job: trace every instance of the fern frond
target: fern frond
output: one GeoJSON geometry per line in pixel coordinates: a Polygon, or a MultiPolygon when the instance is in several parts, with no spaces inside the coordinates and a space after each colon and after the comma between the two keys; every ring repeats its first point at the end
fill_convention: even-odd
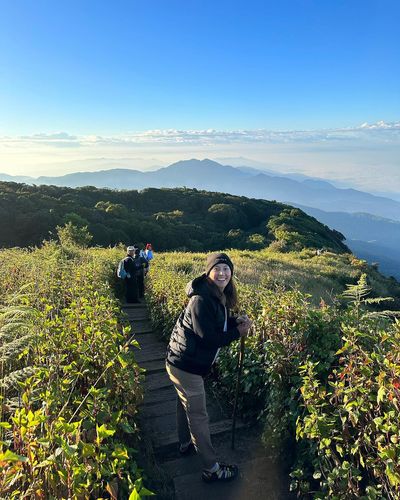
{"type": "Polygon", "coordinates": [[[369,317],[373,317],[392,318],[400,318],[400,311],[397,311],[386,310],[382,311],[375,311],[366,313],[365,316],[369,317]]]}
{"type": "Polygon", "coordinates": [[[360,277],[357,283],[353,285],[346,285],[347,289],[342,293],[342,297],[349,299],[353,302],[357,302],[358,303],[371,292],[371,287],[367,283],[367,276],[364,272],[360,277]]]}
{"type": "Polygon", "coordinates": [[[29,325],[24,322],[17,322],[13,323],[6,324],[0,327],[0,345],[5,342],[10,340],[10,338],[15,338],[18,334],[25,333],[31,330],[31,325],[29,325]]]}
{"type": "Polygon", "coordinates": [[[19,305],[4,305],[0,306],[0,316],[1,318],[5,318],[19,316],[26,316],[28,313],[29,315],[33,313],[33,309],[29,306],[26,306],[18,304],[19,305]]]}
{"type": "Polygon", "coordinates": [[[375,304],[380,303],[386,301],[394,301],[394,298],[390,297],[379,297],[377,298],[368,298],[363,300],[363,303],[368,304],[375,304]]]}
{"type": "Polygon", "coordinates": [[[33,290],[34,284],[35,283],[31,282],[19,286],[19,290],[14,293],[9,295],[6,300],[8,306],[19,305],[24,302],[24,301],[30,297],[33,290]],[[26,293],[29,289],[31,293],[26,293]]]}
{"type": "Polygon", "coordinates": [[[28,366],[21,369],[15,371],[9,374],[0,380],[0,386],[6,390],[11,389],[9,388],[18,386],[18,382],[24,381],[27,378],[33,375],[37,369],[37,367],[32,366],[28,366]]]}
{"type": "Polygon", "coordinates": [[[16,358],[20,354],[28,347],[30,346],[32,339],[31,333],[23,336],[12,340],[12,341],[0,347],[0,362],[6,363],[16,358]]]}

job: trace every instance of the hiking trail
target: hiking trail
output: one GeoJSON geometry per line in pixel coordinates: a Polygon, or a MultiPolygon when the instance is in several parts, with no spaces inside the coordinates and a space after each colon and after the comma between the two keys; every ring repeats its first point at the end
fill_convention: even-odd
{"type": "Polygon", "coordinates": [[[127,315],[136,339],[139,343],[140,349],[135,348],[136,360],[140,367],[146,369],[144,402],[141,409],[142,430],[151,443],[157,465],[173,480],[175,495],[170,499],[181,500],[286,500],[294,497],[288,491],[289,478],[283,475],[276,464],[268,456],[265,449],[260,442],[259,432],[237,420],[236,427],[235,449],[231,450],[231,416],[225,414],[223,406],[214,395],[207,390],[207,405],[210,421],[210,430],[213,444],[216,450],[218,458],[223,462],[237,464],[239,468],[239,475],[233,482],[205,484],[201,478],[201,461],[196,454],[184,457],[179,455],[176,427],[176,392],[165,370],[165,360],[166,346],[160,335],[153,331],[146,303],[126,304],[121,308],[127,315]]]}

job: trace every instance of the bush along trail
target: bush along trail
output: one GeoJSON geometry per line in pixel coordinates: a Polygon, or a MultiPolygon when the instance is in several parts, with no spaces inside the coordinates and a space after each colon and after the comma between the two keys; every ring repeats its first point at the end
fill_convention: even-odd
{"type": "Polygon", "coordinates": [[[142,373],[135,360],[134,350],[128,348],[129,327],[123,326],[120,308],[109,284],[119,254],[114,250],[64,248],[49,242],[40,249],[28,250],[15,249],[0,251],[0,360],[0,492],[3,499],[43,498],[50,499],[140,498],[148,494],[132,447],[138,437],[137,414],[142,397],[142,373]]]}
{"type": "MultiPolygon", "coordinates": [[[[342,286],[342,294],[328,304],[323,299],[317,306],[312,297],[297,287],[285,288],[272,273],[268,278],[268,259],[259,282],[241,280],[238,287],[241,311],[247,312],[254,322],[253,332],[246,340],[244,362],[238,402],[241,416],[250,421],[258,420],[263,426],[261,439],[270,454],[284,461],[292,477],[290,489],[303,498],[379,498],[400,499],[400,323],[396,318],[396,312],[384,310],[391,305],[390,299],[369,298],[377,291],[370,289],[368,276],[359,269],[348,286],[342,286]]],[[[153,324],[168,337],[175,320],[185,304],[185,284],[204,269],[205,254],[160,254],[153,264],[148,285],[148,301],[153,324]]],[[[235,390],[239,342],[220,352],[218,390],[226,401],[231,401],[235,390]]],[[[241,276],[251,275],[250,271],[245,269],[241,276]]],[[[246,259],[237,255],[244,266],[246,259]]],[[[258,255],[258,267],[263,258],[258,255]]]]}
{"type": "MultiPolygon", "coordinates": [[[[165,386],[162,378],[165,347],[153,337],[152,328],[167,338],[187,299],[184,292],[186,283],[204,270],[205,254],[174,253],[157,255],[147,280],[146,299],[153,327],[136,310],[132,332],[115,296],[122,292],[114,271],[125,249],[80,249],[73,246],[45,243],[42,248],[0,250],[0,497],[6,499],[139,499],[152,494],[146,486],[158,484],[151,472],[147,478],[139,465],[138,449],[144,449],[138,407],[145,408],[146,419],[163,426],[166,421],[155,412],[162,408],[173,419],[175,394],[165,386]],[[146,386],[143,382],[142,366],[147,369],[146,386]]],[[[238,401],[238,418],[258,426],[241,427],[236,437],[236,456],[230,453],[230,437],[213,440],[219,454],[247,462],[246,482],[238,482],[234,498],[263,498],[265,480],[275,475],[272,461],[254,461],[255,452],[283,460],[291,477],[291,491],[302,498],[374,498],[400,499],[400,323],[390,308],[399,308],[399,286],[351,255],[329,253],[319,256],[310,250],[282,254],[268,250],[258,252],[230,251],[237,268],[240,312],[246,312],[254,322],[252,333],[246,340],[238,401]],[[378,296],[393,295],[395,302],[379,300],[378,296]]],[[[239,342],[220,352],[218,376],[210,409],[211,424],[220,429],[221,411],[228,420],[236,388],[239,342]]],[[[188,456],[183,467],[170,456],[167,467],[174,476],[176,498],[184,499],[199,474],[188,456]]],[[[274,488],[267,492],[272,499],[282,485],[289,495],[289,485],[276,472],[274,488]]],[[[164,445],[175,444],[173,427],[159,429],[164,445]]],[[[220,494],[213,484],[201,498],[220,494]]]]}

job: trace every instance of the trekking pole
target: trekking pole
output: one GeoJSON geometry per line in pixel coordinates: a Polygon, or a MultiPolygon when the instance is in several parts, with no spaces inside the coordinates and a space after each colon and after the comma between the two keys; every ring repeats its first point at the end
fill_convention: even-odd
{"type": "Polygon", "coordinates": [[[244,354],[245,342],[245,337],[240,337],[240,348],[238,358],[238,370],[236,388],[235,394],[234,405],[232,420],[232,429],[231,448],[234,449],[235,437],[235,431],[237,411],[238,400],[239,390],[241,379],[241,375],[243,367],[244,354]]]}

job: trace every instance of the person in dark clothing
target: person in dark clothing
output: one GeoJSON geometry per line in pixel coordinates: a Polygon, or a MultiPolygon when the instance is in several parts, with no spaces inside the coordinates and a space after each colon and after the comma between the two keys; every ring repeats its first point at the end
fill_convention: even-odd
{"type": "Polygon", "coordinates": [[[167,350],[166,370],[177,391],[177,426],[181,453],[186,454],[194,447],[201,456],[203,463],[202,479],[207,482],[232,480],[237,476],[238,470],[236,466],[219,463],[211,442],[207,412],[203,377],[209,372],[218,355],[220,348],[246,335],[251,327],[251,322],[246,316],[234,317],[229,315],[229,309],[236,306],[237,298],[235,286],[232,278],[233,272],[233,263],[225,253],[216,253],[208,255],[205,273],[187,285],[186,292],[190,299],[188,305],[179,317],[174,327],[167,350]]]}
{"type": "Polygon", "coordinates": [[[144,276],[147,271],[149,266],[149,262],[145,257],[140,254],[139,248],[135,247],[134,259],[134,263],[136,270],[136,274],[138,285],[138,297],[143,299],[144,295],[144,276]]]}
{"type": "Polygon", "coordinates": [[[124,268],[128,276],[125,278],[126,288],[126,303],[139,303],[139,295],[138,280],[136,275],[136,271],[134,263],[135,246],[127,246],[127,255],[124,260],[124,268]]]}

